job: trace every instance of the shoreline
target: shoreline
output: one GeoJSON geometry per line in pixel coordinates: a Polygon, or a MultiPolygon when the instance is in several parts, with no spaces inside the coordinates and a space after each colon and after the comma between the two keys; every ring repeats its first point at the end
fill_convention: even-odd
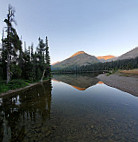
{"type": "Polygon", "coordinates": [[[10,90],[4,93],[2,93],[0,94],[0,98],[5,96],[10,95],[14,93],[17,93],[21,91],[24,91],[39,84],[49,81],[49,79],[46,80],[42,81],[44,82],[40,82],[32,83],[22,88],[14,89],[15,90],[10,90]]]}
{"type": "Polygon", "coordinates": [[[138,97],[138,76],[125,76],[125,73],[124,75],[122,74],[118,74],[114,73],[116,74],[112,74],[108,76],[105,75],[107,74],[101,74],[96,77],[105,83],[105,84],[111,87],[113,87],[123,91],[131,94],[137,97],[138,97]]]}

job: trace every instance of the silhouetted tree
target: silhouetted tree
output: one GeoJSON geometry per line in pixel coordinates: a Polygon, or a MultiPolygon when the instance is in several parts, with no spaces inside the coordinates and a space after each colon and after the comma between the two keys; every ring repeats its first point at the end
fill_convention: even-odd
{"type": "Polygon", "coordinates": [[[48,39],[46,35],[46,61],[47,67],[46,65],[47,72],[46,76],[50,76],[51,69],[50,60],[49,52],[48,39]]]}
{"type": "Polygon", "coordinates": [[[15,62],[13,61],[15,61],[17,56],[16,52],[19,50],[20,50],[21,46],[21,42],[18,36],[16,31],[13,27],[12,23],[13,23],[17,24],[16,23],[14,19],[15,15],[14,16],[15,11],[11,5],[9,5],[8,10],[7,18],[3,21],[6,23],[6,29],[7,37],[3,39],[3,46],[4,50],[3,50],[7,56],[6,58],[7,64],[7,84],[10,81],[11,77],[11,61],[15,62]]]}
{"type": "Polygon", "coordinates": [[[26,42],[24,42],[24,51],[23,48],[22,41],[20,40],[18,35],[15,29],[12,24],[14,23],[16,24],[15,20],[14,19],[14,15],[15,11],[11,5],[9,5],[8,10],[7,18],[3,21],[6,23],[6,28],[5,32],[3,29],[2,40],[2,44],[0,48],[0,79],[7,79],[7,83],[12,79],[23,79],[31,81],[39,80],[41,79],[42,81],[44,77],[48,77],[50,74],[51,69],[50,68],[50,60],[48,43],[47,36],[46,39],[46,43],[45,43],[42,41],[44,40],[39,37],[38,41],[38,45],[35,51],[34,52],[34,47],[32,43],[32,45],[27,47],[26,44],[26,42]]]}

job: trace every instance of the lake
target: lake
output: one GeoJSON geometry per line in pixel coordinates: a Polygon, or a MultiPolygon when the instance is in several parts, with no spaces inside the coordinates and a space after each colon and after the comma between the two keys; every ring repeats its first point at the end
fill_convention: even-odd
{"type": "Polygon", "coordinates": [[[70,74],[68,75],[54,75],[52,81],[41,83],[27,90],[7,96],[0,98],[0,142],[43,142],[109,142],[113,142],[115,141],[120,142],[125,141],[130,142],[134,142],[138,141],[138,98],[130,94],[108,86],[96,78],[96,74],[87,74],[75,75],[70,74]]]}

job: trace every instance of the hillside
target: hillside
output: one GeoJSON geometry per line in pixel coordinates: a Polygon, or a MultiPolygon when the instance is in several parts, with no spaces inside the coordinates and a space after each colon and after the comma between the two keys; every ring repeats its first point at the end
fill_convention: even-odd
{"type": "Polygon", "coordinates": [[[54,65],[60,63],[59,61],[55,62],[51,64],[54,65]]]}
{"type": "Polygon", "coordinates": [[[102,62],[109,62],[118,60],[122,60],[134,58],[138,57],[138,47],[135,48],[127,52],[122,55],[118,56],[120,57],[111,56],[113,55],[102,56],[98,56],[97,59],[99,59],[101,63],[102,62]]]}
{"type": "Polygon", "coordinates": [[[80,51],[74,54],[70,57],[52,66],[53,71],[55,69],[61,69],[71,67],[77,67],[75,66],[79,67],[84,65],[88,65],[100,62],[95,56],[92,56],[88,54],[83,51],[80,51]]]}
{"type": "Polygon", "coordinates": [[[135,48],[130,51],[129,51],[126,53],[118,57],[117,60],[121,60],[134,58],[138,57],[138,47],[135,48]]]}

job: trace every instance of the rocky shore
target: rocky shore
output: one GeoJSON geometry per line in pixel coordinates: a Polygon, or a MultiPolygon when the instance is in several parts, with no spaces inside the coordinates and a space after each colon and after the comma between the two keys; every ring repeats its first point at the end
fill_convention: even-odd
{"type": "Polygon", "coordinates": [[[138,96],[138,75],[132,76],[127,76],[120,74],[114,74],[107,76],[106,74],[102,74],[97,77],[99,79],[109,86],[116,88],[129,93],[135,96],[138,96]]]}

